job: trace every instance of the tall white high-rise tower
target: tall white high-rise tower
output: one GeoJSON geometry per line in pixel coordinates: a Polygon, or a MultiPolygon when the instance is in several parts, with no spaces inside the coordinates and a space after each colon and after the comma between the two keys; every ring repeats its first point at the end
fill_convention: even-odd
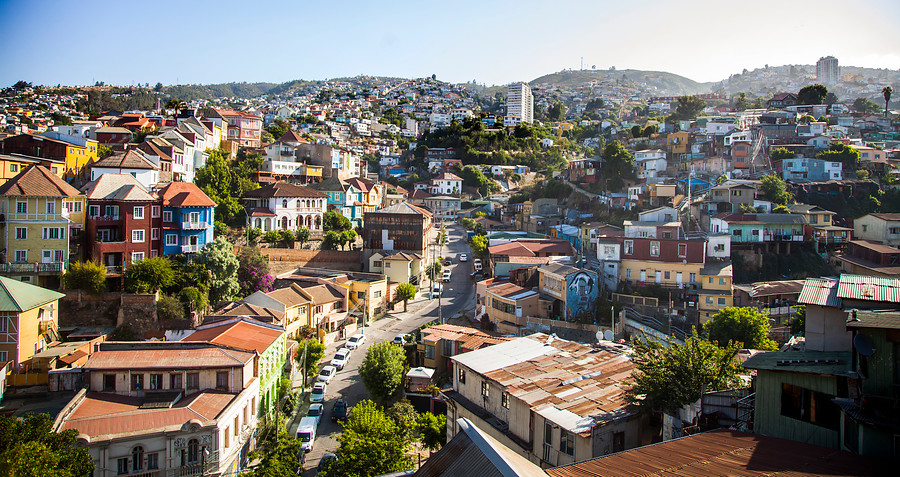
{"type": "Polygon", "coordinates": [[[528,84],[523,82],[519,82],[508,85],[507,104],[507,115],[510,116],[514,115],[519,117],[522,122],[533,123],[534,97],[528,84]]]}

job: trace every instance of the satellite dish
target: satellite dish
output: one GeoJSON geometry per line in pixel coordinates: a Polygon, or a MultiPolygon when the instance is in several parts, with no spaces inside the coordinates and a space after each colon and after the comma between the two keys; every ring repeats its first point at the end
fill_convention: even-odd
{"type": "Polygon", "coordinates": [[[598,330],[595,335],[598,342],[602,341],[605,339],[605,335],[603,331],[598,330]]]}
{"type": "Polygon", "coordinates": [[[612,331],[611,330],[607,330],[605,331],[604,331],[603,335],[606,340],[610,341],[614,340],[614,335],[612,331]]]}
{"type": "Polygon", "coordinates": [[[874,347],[872,341],[865,335],[861,334],[857,334],[854,338],[854,346],[860,355],[868,357],[873,355],[874,351],[874,347]]]}

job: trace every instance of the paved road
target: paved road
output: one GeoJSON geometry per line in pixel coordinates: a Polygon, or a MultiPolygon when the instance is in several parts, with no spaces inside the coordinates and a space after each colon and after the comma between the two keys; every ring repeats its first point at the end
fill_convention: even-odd
{"type": "MultiPolygon", "coordinates": [[[[474,311],[475,282],[470,276],[472,269],[471,252],[465,240],[465,230],[458,226],[448,228],[448,242],[440,253],[435,246],[435,252],[452,259],[450,283],[444,283],[443,295],[440,301],[440,313],[437,299],[429,300],[426,287],[408,306],[407,312],[391,313],[365,327],[366,341],[361,348],[353,351],[346,366],[334,376],[326,391],[325,414],[319,426],[314,448],[307,456],[303,475],[309,477],[315,475],[315,468],[324,453],[335,451],[338,445],[337,437],[341,430],[341,425],[330,421],[330,414],[335,401],[339,398],[345,399],[351,407],[369,396],[357,372],[358,368],[369,346],[374,342],[391,341],[397,334],[410,332],[431,321],[436,321],[441,314],[445,320],[462,311],[474,311]],[[462,252],[470,255],[469,261],[460,263],[457,258],[462,252]]],[[[344,345],[345,340],[341,340],[326,349],[324,363],[329,362],[338,348],[344,345]]],[[[298,418],[290,430],[295,434],[298,418]]],[[[294,387],[300,386],[297,380],[294,387]]],[[[300,409],[305,413],[306,406],[300,409]]]]}

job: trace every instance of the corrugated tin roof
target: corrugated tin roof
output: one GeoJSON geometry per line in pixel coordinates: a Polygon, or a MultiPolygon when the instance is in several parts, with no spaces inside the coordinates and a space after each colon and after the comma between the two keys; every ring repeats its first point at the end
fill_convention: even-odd
{"type": "Polygon", "coordinates": [[[883,462],[872,458],[804,443],[732,430],[721,429],[639,448],[574,464],[548,469],[547,473],[553,477],[605,477],[731,475],[768,477],[817,476],[857,476],[892,475],[883,462]]]}
{"type": "Polygon", "coordinates": [[[900,303],[900,278],[891,278],[860,275],[842,274],[837,289],[837,298],[896,303],[900,303]]]}
{"type": "Polygon", "coordinates": [[[254,358],[254,353],[235,350],[217,346],[213,344],[202,344],[198,346],[186,346],[167,343],[163,345],[140,343],[131,348],[125,349],[120,346],[116,349],[103,349],[110,347],[102,345],[99,351],[93,353],[83,368],[87,370],[98,369],[164,369],[234,367],[242,367],[254,358]]]}
{"type": "Polygon", "coordinates": [[[876,311],[858,310],[855,315],[855,319],[851,318],[847,323],[847,328],[869,328],[892,329],[900,329],[900,311],[895,310],[885,311],[876,311]]]}
{"type": "Polygon", "coordinates": [[[798,299],[798,303],[809,305],[815,305],[841,308],[841,300],[837,297],[838,282],[832,279],[814,278],[807,278],[798,299]]]}
{"type": "Polygon", "coordinates": [[[35,308],[57,300],[65,296],[64,294],[9,278],[5,277],[0,277],[0,311],[13,312],[20,312],[30,310],[35,308]]]}
{"type": "Polygon", "coordinates": [[[850,371],[851,359],[851,352],[794,351],[781,351],[757,353],[744,361],[743,366],[749,369],[765,370],[840,376],[845,375],[850,371]]]}

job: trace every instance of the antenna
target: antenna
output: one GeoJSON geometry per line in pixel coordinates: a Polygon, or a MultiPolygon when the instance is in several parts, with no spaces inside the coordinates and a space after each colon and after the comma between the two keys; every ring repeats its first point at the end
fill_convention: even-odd
{"type": "Polygon", "coordinates": [[[854,337],[853,342],[854,346],[859,354],[866,357],[872,356],[874,353],[874,346],[872,342],[869,337],[863,334],[858,334],[854,337]]]}

